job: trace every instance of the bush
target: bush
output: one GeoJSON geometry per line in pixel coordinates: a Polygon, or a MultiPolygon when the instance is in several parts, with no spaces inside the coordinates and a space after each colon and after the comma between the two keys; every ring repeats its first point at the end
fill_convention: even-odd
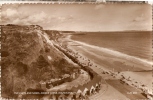
{"type": "Polygon", "coordinates": [[[74,65],[72,65],[66,61],[66,60],[62,58],[62,59],[57,60],[53,62],[53,65],[58,68],[62,75],[63,74],[69,74],[73,73],[74,69],[73,71],[74,67],[71,67],[74,65]]]}
{"type": "Polygon", "coordinates": [[[1,51],[1,57],[5,57],[9,56],[9,52],[7,51],[1,51]]]}
{"type": "Polygon", "coordinates": [[[46,47],[45,50],[46,53],[50,52],[50,51],[49,47],[46,47]]]}
{"type": "Polygon", "coordinates": [[[21,76],[27,73],[28,71],[28,66],[27,65],[22,63],[23,62],[18,62],[16,65],[17,71],[19,76],[21,76]]]}
{"type": "Polygon", "coordinates": [[[47,67],[49,64],[45,58],[41,55],[38,57],[37,64],[38,68],[40,68],[40,69],[44,67],[47,67]]]}

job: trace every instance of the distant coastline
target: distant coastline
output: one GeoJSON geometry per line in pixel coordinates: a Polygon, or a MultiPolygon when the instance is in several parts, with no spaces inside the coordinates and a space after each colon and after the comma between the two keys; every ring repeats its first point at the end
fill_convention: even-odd
{"type": "MultiPolygon", "coordinates": [[[[64,34],[69,33],[79,34],[92,33],[99,33],[99,32],[104,33],[108,33],[121,32],[119,33],[124,32],[153,32],[150,30],[151,31],[147,30],[141,30],[143,31],[139,30],[127,30],[123,31],[58,31],[64,34]]],[[[57,30],[56,29],[56,31],[57,31],[57,30]]]]}

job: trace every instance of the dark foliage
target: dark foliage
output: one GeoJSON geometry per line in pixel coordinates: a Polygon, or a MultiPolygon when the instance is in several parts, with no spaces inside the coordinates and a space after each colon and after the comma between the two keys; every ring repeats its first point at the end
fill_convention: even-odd
{"type": "Polygon", "coordinates": [[[1,57],[5,57],[9,56],[9,52],[7,51],[1,51],[1,57]]]}
{"type": "Polygon", "coordinates": [[[46,67],[50,64],[46,61],[46,60],[41,54],[38,58],[37,63],[37,67],[41,69],[41,68],[46,67]]]}
{"type": "Polygon", "coordinates": [[[17,71],[19,76],[21,76],[25,75],[28,71],[28,66],[27,65],[22,63],[23,62],[18,62],[16,65],[17,71]]]}

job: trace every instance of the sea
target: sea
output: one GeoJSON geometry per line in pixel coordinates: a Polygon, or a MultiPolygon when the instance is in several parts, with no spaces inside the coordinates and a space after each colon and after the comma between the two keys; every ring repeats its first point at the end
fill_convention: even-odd
{"type": "Polygon", "coordinates": [[[74,33],[71,37],[71,39],[82,42],[92,45],[105,48],[116,51],[132,56],[139,58],[144,59],[148,61],[152,61],[152,32],[146,31],[141,31],[139,32],[135,31],[133,32],[87,32],[75,34],[74,33]]]}

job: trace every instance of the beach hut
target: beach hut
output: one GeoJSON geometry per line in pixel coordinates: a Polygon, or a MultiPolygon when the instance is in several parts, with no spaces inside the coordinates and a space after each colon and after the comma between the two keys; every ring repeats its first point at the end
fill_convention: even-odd
{"type": "Polygon", "coordinates": [[[99,87],[98,81],[95,86],[96,87],[94,88],[99,87]]]}
{"type": "Polygon", "coordinates": [[[98,92],[99,92],[100,89],[100,85],[96,83],[95,91],[98,92]]]}
{"type": "Polygon", "coordinates": [[[86,94],[89,95],[90,95],[90,91],[92,84],[88,83],[88,85],[87,83],[85,87],[89,90],[86,90],[86,94]]]}
{"type": "Polygon", "coordinates": [[[86,88],[85,88],[82,94],[84,95],[82,96],[86,96],[87,95],[87,91],[90,89],[86,88]]]}
{"type": "Polygon", "coordinates": [[[76,94],[76,98],[80,98],[80,96],[81,96],[83,92],[79,89],[78,90],[76,94]]]}
{"type": "Polygon", "coordinates": [[[92,86],[91,85],[90,94],[93,94],[95,92],[95,88],[96,87],[92,86]]]}

